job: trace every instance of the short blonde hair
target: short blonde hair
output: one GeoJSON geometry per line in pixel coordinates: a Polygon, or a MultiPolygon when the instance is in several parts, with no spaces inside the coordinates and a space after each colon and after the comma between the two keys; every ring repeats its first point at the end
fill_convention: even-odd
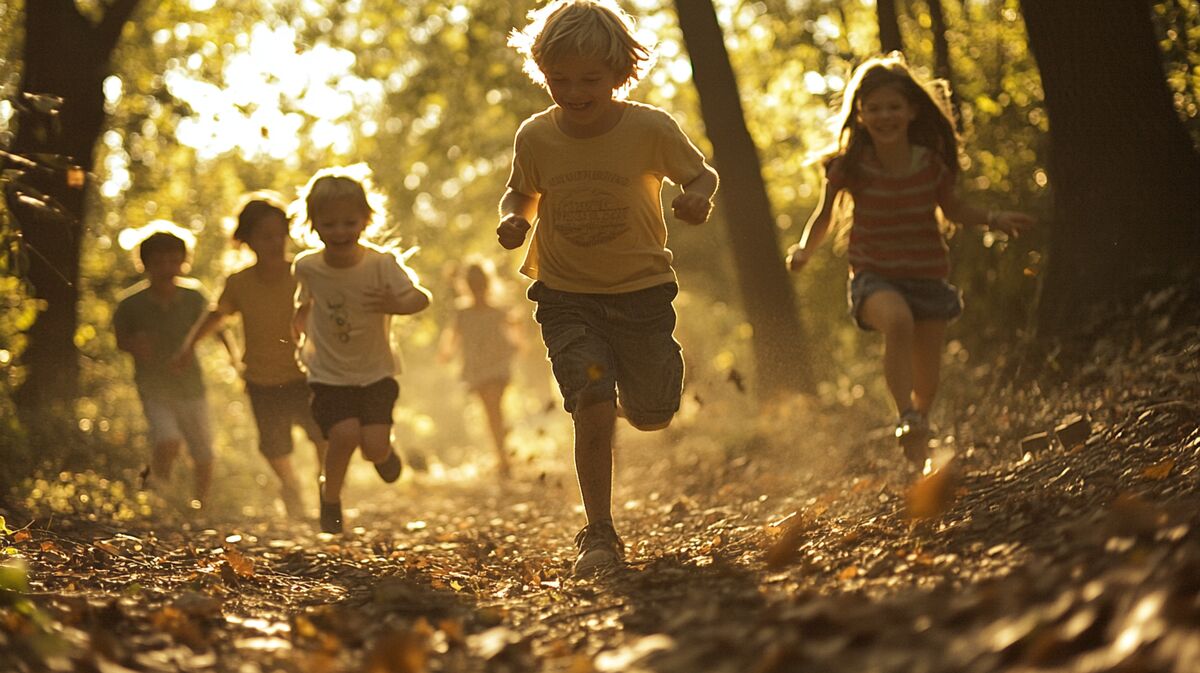
{"type": "Polygon", "coordinates": [[[546,86],[545,70],[547,66],[565,57],[577,55],[600,58],[618,77],[620,84],[616,91],[616,98],[624,98],[640,81],[653,65],[655,57],[653,38],[638,31],[633,18],[613,0],[554,0],[546,5],[528,13],[529,22],[522,31],[513,30],[507,42],[524,57],[523,69],[535,84],[546,86]]]}
{"type": "MultiPolygon", "coordinates": [[[[371,174],[370,168],[364,163],[341,167],[329,167],[318,170],[301,189],[289,210],[289,214],[294,216],[296,222],[308,223],[311,232],[312,214],[328,203],[342,199],[349,199],[361,207],[368,217],[368,226],[364,236],[370,237],[382,229],[385,210],[385,199],[383,195],[375,191],[370,178],[371,174]]],[[[307,243],[312,243],[311,236],[302,236],[307,243]]]]}

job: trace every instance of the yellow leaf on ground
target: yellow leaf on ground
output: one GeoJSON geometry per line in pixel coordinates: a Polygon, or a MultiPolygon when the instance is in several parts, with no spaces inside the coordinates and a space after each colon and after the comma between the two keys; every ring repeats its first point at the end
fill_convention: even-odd
{"type": "Polygon", "coordinates": [[[225,550],[224,557],[229,566],[237,576],[245,578],[252,578],[255,574],[253,561],[249,559],[235,549],[230,548],[225,550]]]}
{"type": "Polygon", "coordinates": [[[94,546],[111,555],[116,556],[120,556],[120,550],[112,544],[102,540],[94,542],[94,546]]]}
{"type": "Polygon", "coordinates": [[[1175,458],[1168,458],[1162,461],[1144,469],[1141,473],[1146,478],[1158,481],[1165,479],[1171,472],[1175,464],[1175,458]]]}
{"type": "Polygon", "coordinates": [[[956,496],[957,484],[957,475],[952,462],[919,480],[909,488],[906,498],[907,506],[907,514],[910,519],[932,518],[941,515],[952,505],[956,496]]]}

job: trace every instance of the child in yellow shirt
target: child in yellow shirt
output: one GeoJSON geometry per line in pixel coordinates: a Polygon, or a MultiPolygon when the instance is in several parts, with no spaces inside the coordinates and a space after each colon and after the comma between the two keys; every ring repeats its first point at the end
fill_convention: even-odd
{"type": "Polygon", "coordinates": [[[676,218],[696,225],[708,220],[718,176],[669,114],[655,107],[625,100],[625,94],[642,78],[652,59],[652,49],[635,35],[633,19],[610,0],[556,0],[530,14],[531,23],[509,40],[525,57],[525,71],[548,91],[554,105],[524,121],[515,137],[512,171],[500,204],[499,244],[508,249],[519,248],[532,228],[532,240],[520,271],[535,281],[528,290],[555,375],[574,426],[576,471],[588,524],[576,535],[575,575],[586,576],[621,564],[625,550],[611,520],[612,438],[618,408],[631,425],[642,430],[665,429],[678,409],[683,376],[681,348],[672,335],[677,319],[671,302],[678,292],[662,211],[661,188],[664,177],[684,188],[671,205],[676,218]]]}

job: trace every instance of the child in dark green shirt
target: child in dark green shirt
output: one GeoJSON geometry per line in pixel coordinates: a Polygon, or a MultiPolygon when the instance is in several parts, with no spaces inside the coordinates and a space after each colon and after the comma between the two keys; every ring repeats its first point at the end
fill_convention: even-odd
{"type": "Polygon", "coordinates": [[[209,301],[199,283],[191,279],[179,278],[188,253],[186,241],[173,233],[161,231],[149,235],[139,246],[139,255],[147,278],[124,292],[113,316],[113,324],[118,347],[134,356],[135,380],[147,422],[152,450],[150,474],[153,480],[166,482],[181,446],[185,441],[194,463],[194,500],[189,504],[197,509],[207,496],[212,477],[213,457],[211,424],[199,365],[194,353],[187,359],[171,361],[196,321],[208,309],[209,301]]]}

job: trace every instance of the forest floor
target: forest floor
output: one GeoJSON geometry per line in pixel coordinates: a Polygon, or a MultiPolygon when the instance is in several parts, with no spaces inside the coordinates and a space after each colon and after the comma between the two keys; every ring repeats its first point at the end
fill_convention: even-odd
{"type": "MultiPolygon", "coordinates": [[[[119,521],[99,504],[100,479],[70,486],[71,514],[30,497],[3,510],[8,525],[1,544],[15,560],[0,577],[0,671],[276,671],[418,673],[426,671],[733,672],[1197,671],[1200,657],[1200,332],[1189,298],[1170,292],[1153,297],[1088,340],[1085,354],[1070,361],[1043,356],[1036,365],[991,363],[967,389],[975,399],[938,433],[937,469],[924,477],[906,466],[895,441],[849,414],[815,413],[804,400],[774,405],[734,440],[695,442],[703,426],[644,435],[621,431],[615,518],[628,547],[627,567],[590,581],[571,578],[572,538],[582,520],[570,471],[522,474],[505,486],[483,478],[456,482],[417,474],[392,487],[349,490],[346,535],[317,535],[314,522],[158,514],[119,521]],[[1047,429],[1048,441],[1020,440],[1047,429]]],[[[707,423],[736,425],[714,409],[707,423]]]]}

